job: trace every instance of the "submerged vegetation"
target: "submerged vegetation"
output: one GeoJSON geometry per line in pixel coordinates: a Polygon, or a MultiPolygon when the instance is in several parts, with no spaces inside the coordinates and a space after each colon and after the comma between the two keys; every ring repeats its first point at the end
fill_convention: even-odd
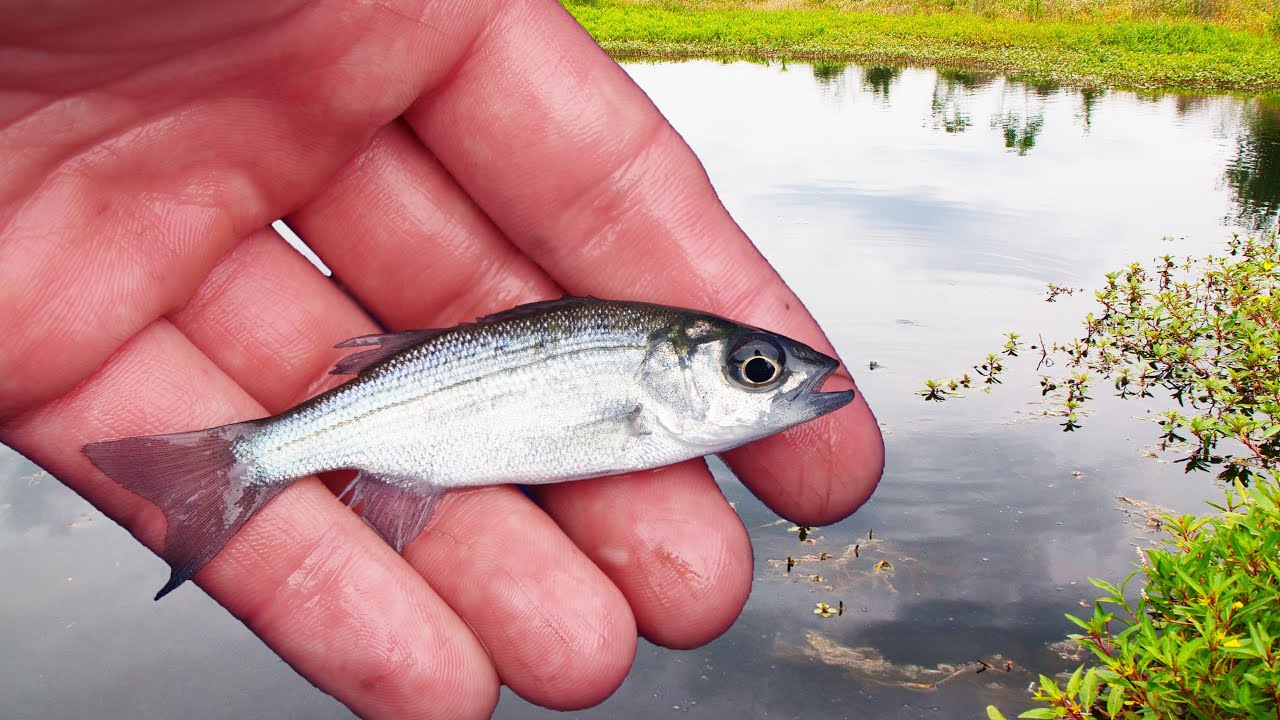
{"type": "MultiPolygon", "coordinates": [[[[1034,699],[1042,705],[1019,715],[1028,718],[1116,719],[1139,718],[1273,718],[1280,712],[1280,589],[1280,569],[1275,548],[1280,547],[1280,478],[1269,473],[1266,480],[1246,489],[1241,483],[1228,490],[1217,516],[1198,518],[1188,515],[1163,518],[1167,539],[1164,547],[1147,551],[1141,574],[1145,584],[1136,603],[1126,598],[1125,586],[1093,580],[1104,593],[1089,618],[1067,617],[1083,631],[1070,637],[1093,654],[1096,665],[1077,668],[1063,684],[1041,675],[1034,699]]],[[[1003,718],[999,711],[989,708],[991,718],[1003,718]]]]}
{"type": "MultiPolygon", "coordinates": [[[[1096,387],[1107,386],[1121,399],[1167,397],[1178,405],[1155,416],[1162,448],[1187,451],[1182,461],[1187,472],[1214,469],[1229,483],[1224,500],[1209,517],[1163,516],[1164,546],[1145,552],[1138,599],[1122,585],[1093,580],[1105,593],[1089,618],[1067,617],[1084,631],[1070,637],[1097,658],[1094,666],[1078,668],[1063,684],[1042,675],[1034,697],[1042,706],[1020,715],[1033,718],[1280,718],[1280,651],[1273,646],[1280,631],[1280,389],[1280,240],[1234,237],[1221,255],[1177,259],[1168,254],[1148,266],[1137,263],[1106,276],[1104,287],[1095,293],[1096,311],[1085,315],[1083,336],[1066,343],[1026,345],[1010,332],[1002,349],[974,367],[988,385],[998,383],[1003,360],[1030,349],[1039,353],[1039,370],[1063,361],[1065,372],[1040,376],[1041,393],[1060,398],[1064,431],[1080,428],[1078,413],[1096,387]]],[[[927,381],[919,394],[930,400],[944,401],[975,383],[944,379],[927,381]]],[[[1049,300],[1074,290],[1051,284],[1049,300]]],[[[992,718],[1004,717],[992,707],[992,718]]]]}
{"type": "Polygon", "coordinates": [[[750,0],[563,0],[563,4],[606,50],[618,57],[754,57],[926,64],[980,68],[1021,78],[1088,86],[1171,87],[1255,90],[1280,88],[1280,10],[1272,0],[1106,0],[1094,3],[1042,0],[867,0],[863,2],[824,0],[754,2],[750,0]]]}
{"type": "MultiPolygon", "coordinates": [[[[1178,404],[1156,415],[1162,449],[1190,448],[1183,462],[1187,470],[1220,469],[1222,478],[1249,481],[1256,472],[1280,469],[1280,239],[1270,238],[1232,237],[1222,254],[1179,259],[1167,254],[1148,267],[1138,263],[1106,275],[1104,288],[1095,292],[1096,310],[1085,315],[1083,336],[1069,341],[1026,345],[1017,333],[1008,333],[1002,351],[990,354],[973,368],[987,386],[999,383],[1005,359],[1030,349],[1039,354],[1041,395],[1059,398],[1064,432],[1080,428],[1079,413],[1096,385],[1107,384],[1119,398],[1152,398],[1157,390],[1178,404]],[[1042,372],[1061,366],[1066,372],[1042,372]]],[[[965,376],[928,380],[918,394],[935,402],[958,396],[976,382],[965,376]]],[[[1050,284],[1050,300],[1071,290],[1050,284]]]]}

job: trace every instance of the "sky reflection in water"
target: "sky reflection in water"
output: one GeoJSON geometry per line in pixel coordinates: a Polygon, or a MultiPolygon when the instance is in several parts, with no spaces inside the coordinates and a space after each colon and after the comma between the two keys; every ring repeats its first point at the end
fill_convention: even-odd
{"type": "MultiPolygon", "coordinates": [[[[921,379],[962,371],[998,345],[1005,330],[1067,338],[1088,303],[1084,296],[1043,303],[1045,282],[1093,288],[1107,270],[1167,252],[1198,252],[1214,247],[1232,230],[1269,230],[1280,207],[1280,103],[1256,99],[1075,91],[1025,85],[974,73],[891,68],[692,62],[627,66],[703,160],[727,207],[828,330],[885,425],[889,466],[878,494],[858,515],[803,544],[718,467],[723,487],[751,530],[757,558],[756,587],[743,617],[722,639],[701,650],[678,653],[642,646],[635,668],[616,697],[572,718],[647,718],[667,713],[704,717],[975,718],[989,701],[1017,711],[1034,672],[1053,673],[1070,666],[1047,647],[1068,630],[1062,615],[1092,597],[1086,577],[1126,575],[1148,536],[1117,507],[1114,496],[1126,495],[1185,512],[1213,494],[1209,481],[1143,457],[1136,450],[1156,436],[1138,406],[1101,399],[1082,432],[1065,436],[1052,420],[1038,420],[1032,362],[1013,362],[1003,391],[934,407],[911,395],[921,379]],[[998,657],[1015,661],[1014,672],[962,673],[931,692],[905,687],[903,681],[937,679],[953,666],[998,657]],[[858,542],[858,559],[803,563],[787,575],[779,560],[823,551],[839,556],[858,542]],[[844,616],[821,619],[810,612],[817,601],[847,604],[844,616]],[[892,562],[892,573],[870,570],[878,558],[892,562]]],[[[50,477],[8,452],[0,456],[0,573],[15,590],[0,596],[0,717],[349,717],[344,708],[311,688],[194,587],[154,605],[149,595],[162,564],[50,477]]],[[[560,718],[506,694],[499,718],[560,718]]]]}

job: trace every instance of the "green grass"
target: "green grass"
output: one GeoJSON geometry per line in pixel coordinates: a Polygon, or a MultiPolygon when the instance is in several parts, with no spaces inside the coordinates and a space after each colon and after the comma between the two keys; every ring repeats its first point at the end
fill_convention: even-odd
{"type": "Polygon", "coordinates": [[[669,2],[659,5],[641,0],[564,0],[564,5],[607,51],[617,57],[735,57],[838,60],[895,64],[921,64],[988,69],[1022,79],[1090,87],[1179,88],[1255,91],[1280,89],[1280,43],[1267,33],[1190,20],[1033,20],[975,15],[971,12],[891,15],[835,9],[825,2],[805,8],[772,9],[669,2]]]}

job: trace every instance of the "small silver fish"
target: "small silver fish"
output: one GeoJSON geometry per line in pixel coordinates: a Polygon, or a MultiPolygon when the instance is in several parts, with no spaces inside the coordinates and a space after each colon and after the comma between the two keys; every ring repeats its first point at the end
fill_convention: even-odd
{"type": "Polygon", "coordinates": [[[87,444],[83,451],[106,475],[162,508],[168,523],[163,556],[173,570],[156,600],[181,585],[213,558],[250,517],[292,482],[312,474],[339,469],[358,469],[357,477],[340,496],[363,504],[363,517],[398,552],[423,530],[439,497],[448,489],[507,483],[536,484],[560,482],[652,468],[731,449],[836,410],[853,400],[853,391],[818,392],[819,385],[838,365],[836,360],[788,338],[701,312],[644,303],[571,297],[525,305],[455,327],[359,337],[339,344],[338,348],[366,348],[339,361],[332,373],[358,377],[275,416],[193,432],[127,438],[87,444]]]}

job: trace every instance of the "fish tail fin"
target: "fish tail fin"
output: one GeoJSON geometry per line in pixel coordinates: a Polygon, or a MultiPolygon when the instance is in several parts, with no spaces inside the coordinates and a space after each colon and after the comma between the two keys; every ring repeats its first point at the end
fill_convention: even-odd
{"type": "Polygon", "coordinates": [[[82,450],[98,468],[126,489],[152,502],[164,512],[167,523],[164,547],[160,555],[171,567],[170,579],[154,598],[159,599],[192,577],[219,552],[248,519],[288,484],[248,483],[250,464],[237,459],[232,449],[236,442],[253,434],[261,423],[250,421],[191,432],[126,438],[87,444],[82,450]]]}

